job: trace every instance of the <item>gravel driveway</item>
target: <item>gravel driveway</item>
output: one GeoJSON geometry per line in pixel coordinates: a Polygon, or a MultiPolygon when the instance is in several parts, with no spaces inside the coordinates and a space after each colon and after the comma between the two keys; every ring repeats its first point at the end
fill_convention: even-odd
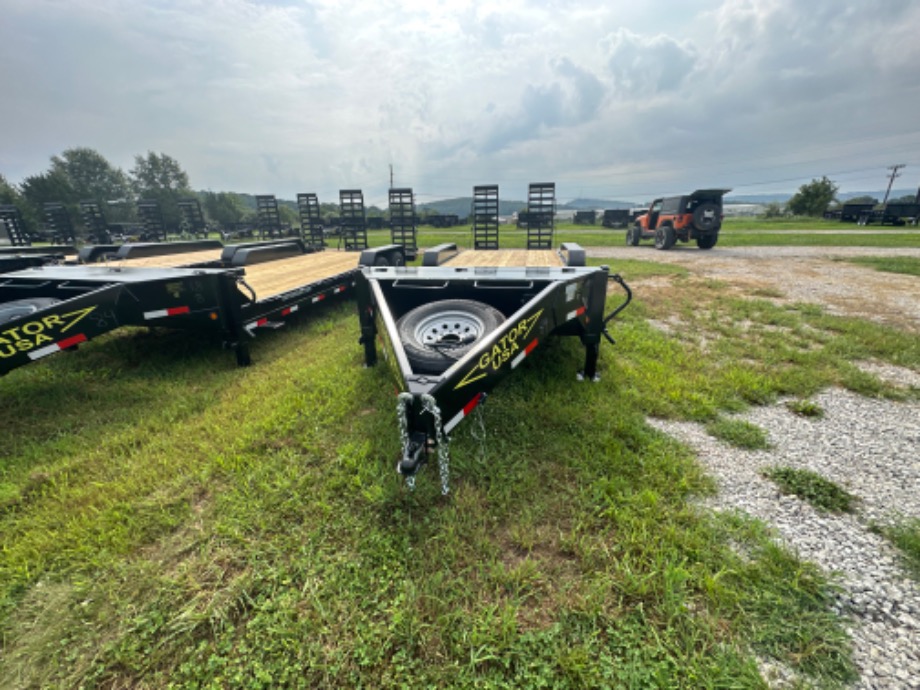
{"type": "MultiPolygon", "coordinates": [[[[870,256],[889,257],[920,257],[920,248],[816,247],[769,247],[715,248],[709,251],[701,251],[694,246],[677,246],[667,251],[659,251],[650,246],[636,247],[603,247],[587,248],[587,255],[594,258],[629,259],[655,261],[683,266],[698,276],[726,281],[735,291],[774,290],[782,292],[789,301],[821,303],[832,314],[858,316],[920,333],[920,279],[914,276],[883,272],[846,262],[839,259],[870,256]]],[[[617,271],[616,261],[611,261],[611,269],[617,271]]]]}
{"type": "MultiPolygon", "coordinates": [[[[649,419],[651,425],[693,447],[705,468],[718,481],[719,493],[707,505],[716,510],[741,510],[771,524],[782,542],[835,578],[842,589],[835,606],[848,619],[860,678],[853,688],[920,688],[920,586],[906,575],[893,546],[869,528],[874,524],[890,524],[906,517],[920,518],[920,404],[865,398],[836,388],[815,396],[826,416],[809,420],[792,414],[782,403],[751,409],[741,417],[766,430],[772,445],[770,451],[742,451],[716,441],[697,424],[649,419]],[[823,514],[797,498],[781,495],[770,481],[760,475],[765,468],[781,465],[811,470],[839,484],[860,498],[856,513],[848,515],[823,514]]],[[[644,247],[588,248],[588,256],[612,258],[611,269],[617,270],[615,258],[641,259],[682,265],[696,275],[725,282],[728,289],[741,294],[768,289],[777,299],[821,304],[831,313],[865,318],[920,333],[920,281],[919,277],[881,272],[835,260],[855,256],[920,256],[920,249],[782,247],[720,248],[705,252],[691,247],[660,251],[644,247]]],[[[920,372],[877,364],[869,370],[875,375],[901,385],[920,387],[920,372]]],[[[788,669],[765,661],[761,671],[772,687],[791,687],[795,679],[788,669]]],[[[630,282],[640,300],[644,281],[630,282]]],[[[648,283],[660,288],[660,278],[648,283]]]]}

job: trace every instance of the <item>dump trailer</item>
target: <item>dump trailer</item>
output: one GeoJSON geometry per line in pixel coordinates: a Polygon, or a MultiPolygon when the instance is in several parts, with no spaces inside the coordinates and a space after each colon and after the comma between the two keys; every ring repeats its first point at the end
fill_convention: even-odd
{"type": "Polygon", "coordinates": [[[600,342],[605,337],[612,342],[606,325],[629,303],[632,294],[625,282],[606,267],[586,267],[584,250],[574,244],[563,244],[559,250],[459,250],[455,244],[444,244],[425,251],[421,267],[364,267],[357,283],[358,310],[366,365],[377,365],[379,347],[399,391],[396,415],[403,449],[396,469],[414,487],[415,475],[427,461],[430,451],[437,450],[442,494],[449,492],[449,444],[451,431],[486,399],[493,389],[554,335],[578,335],[585,347],[585,361],[577,379],[596,381],[600,342]],[[617,282],[627,293],[624,302],[604,316],[608,282],[617,282]]]}
{"type": "Polygon", "coordinates": [[[877,205],[870,209],[861,211],[856,223],[863,226],[873,224],[899,226],[903,226],[909,223],[916,225],[920,214],[920,189],[914,202],[888,202],[877,205]]]}
{"type": "Polygon", "coordinates": [[[0,375],[125,326],[167,327],[215,333],[226,346],[234,349],[239,365],[250,364],[249,343],[259,329],[281,327],[294,313],[301,313],[331,297],[351,292],[358,277],[360,265],[398,265],[404,262],[402,248],[391,245],[361,252],[310,251],[300,239],[225,246],[207,241],[182,243],[123,245],[106,264],[78,265],[37,265],[0,274],[0,375]]]}
{"type": "Polygon", "coordinates": [[[595,211],[576,211],[573,218],[574,224],[587,224],[592,225],[596,224],[596,220],[597,216],[595,211]]]}
{"type": "Polygon", "coordinates": [[[603,214],[602,223],[603,227],[612,228],[626,228],[633,219],[629,209],[606,209],[603,214]]]}

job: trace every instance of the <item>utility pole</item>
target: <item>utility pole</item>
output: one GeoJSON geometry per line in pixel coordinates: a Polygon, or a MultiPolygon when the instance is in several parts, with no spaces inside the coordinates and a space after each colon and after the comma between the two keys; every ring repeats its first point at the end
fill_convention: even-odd
{"type": "Polygon", "coordinates": [[[390,176],[390,181],[389,188],[392,189],[393,187],[393,168],[392,164],[389,164],[390,176]]]}
{"type": "Polygon", "coordinates": [[[886,192],[884,199],[882,203],[886,203],[893,183],[894,179],[900,176],[899,170],[905,167],[905,164],[897,164],[889,167],[887,169],[892,171],[890,175],[889,183],[886,192]]]}

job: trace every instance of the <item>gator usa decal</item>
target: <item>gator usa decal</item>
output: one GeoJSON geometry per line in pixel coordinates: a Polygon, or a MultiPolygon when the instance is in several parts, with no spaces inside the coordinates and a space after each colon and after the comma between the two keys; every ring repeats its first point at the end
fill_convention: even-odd
{"type": "Polygon", "coordinates": [[[37,319],[22,322],[18,320],[11,322],[4,330],[0,330],[0,358],[11,357],[19,353],[35,351],[55,343],[59,338],[96,309],[97,305],[87,307],[63,314],[49,314],[37,319]]]}
{"type": "Polygon", "coordinates": [[[541,309],[535,313],[522,319],[505,333],[492,347],[482,353],[475,364],[455,387],[456,390],[481,379],[486,377],[491,371],[497,371],[514,358],[516,354],[522,351],[522,346],[527,353],[536,346],[536,340],[524,346],[534,326],[545,309],[541,309]]]}

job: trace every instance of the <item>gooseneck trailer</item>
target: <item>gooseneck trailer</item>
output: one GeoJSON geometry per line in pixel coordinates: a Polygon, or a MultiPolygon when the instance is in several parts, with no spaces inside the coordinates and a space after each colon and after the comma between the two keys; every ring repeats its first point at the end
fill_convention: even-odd
{"type": "Polygon", "coordinates": [[[611,275],[607,267],[586,267],[584,251],[575,244],[563,244],[560,250],[476,250],[461,252],[451,243],[426,251],[421,267],[363,267],[357,283],[358,310],[366,365],[376,365],[380,350],[399,388],[397,417],[403,450],[397,468],[411,486],[420,467],[428,460],[429,452],[437,448],[443,494],[448,492],[449,438],[454,428],[486,399],[487,395],[553,335],[578,336],[585,348],[584,366],[578,379],[596,381],[600,342],[605,337],[613,343],[606,326],[631,300],[631,291],[619,275],[611,275]],[[614,281],[625,291],[626,299],[609,314],[604,315],[608,283],[614,281]]]}
{"type": "Polygon", "coordinates": [[[239,365],[250,364],[249,341],[260,328],[277,328],[294,314],[353,289],[362,265],[398,265],[404,263],[403,248],[391,245],[358,252],[318,251],[297,240],[224,246],[212,241],[162,244],[156,243],[105,248],[101,254],[104,263],[61,265],[34,265],[0,273],[0,375],[124,326],[166,327],[215,333],[227,347],[234,348],[239,365]]]}

